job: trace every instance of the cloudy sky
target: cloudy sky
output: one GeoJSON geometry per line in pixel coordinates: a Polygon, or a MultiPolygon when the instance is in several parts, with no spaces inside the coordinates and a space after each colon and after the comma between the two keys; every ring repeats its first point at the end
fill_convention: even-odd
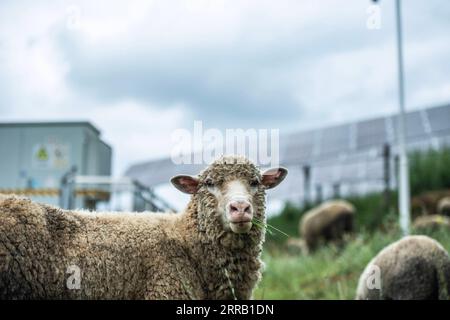
{"type": "MultiPolygon", "coordinates": [[[[105,140],[114,147],[114,174],[121,174],[133,162],[170,155],[171,133],[178,128],[192,129],[194,120],[202,120],[205,128],[280,128],[282,133],[396,112],[397,101],[394,0],[381,0],[380,29],[367,28],[371,18],[370,0],[336,0],[309,1],[305,0],[190,0],[94,1],[13,1],[1,0],[0,5],[0,121],[69,120],[87,120],[99,127],[105,140]]],[[[407,108],[412,109],[450,102],[450,2],[446,0],[404,0],[404,20],[407,108]]]]}

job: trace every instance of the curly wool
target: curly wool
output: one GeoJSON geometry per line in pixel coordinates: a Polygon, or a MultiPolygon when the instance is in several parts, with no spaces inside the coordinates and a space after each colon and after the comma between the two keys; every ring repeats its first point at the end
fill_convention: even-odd
{"type": "MultiPolygon", "coordinates": [[[[220,180],[261,178],[259,171],[254,164],[245,159],[233,157],[224,157],[206,168],[200,175],[200,190],[191,199],[186,210],[178,214],[141,214],[95,213],[62,210],[48,205],[35,203],[28,199],[11,196],[0,196],[0,299],[235,299],[249,299],[261,275],[262,262],[260,256],[264,239],[264,229],[254,227],[246,234],[236,234],[224,230],[216,206],[216,201],[203,185],[204,178],[208,175],[220,180]],[[66,273],[69,266],[78,266],[81,272],[81,285],[79,289],[68,289],[67,280],[70,275],[66,273]]],[[[265,220],[265,191],[261,186],[253,199],[256,219],[265,220]]]]}
{"type": "Polygon", "coordinates": [[[308,211],[302,218],[299,225],[299,230],[305,242],[308,251],[313,251],[322,242],[341,240],[345,233],[352,232],[353,230],[353,222],[355,211],[354,206],[349,202],[342,200],[332,200],[323,203],[319,206],[308,211]]]}
{"type": "Polygon", "coordinates": [[[384,248],[366,267],[359,280],[356,296],[356,299],[363,300],[410,300],[449,299],[450,287],[450,259],[446,250],[435,240],[426,236],[408,236],[384,248]],[[379,268],[380,280],[380,288],[368,288],[367,282],[375,265],[379,268]]]}

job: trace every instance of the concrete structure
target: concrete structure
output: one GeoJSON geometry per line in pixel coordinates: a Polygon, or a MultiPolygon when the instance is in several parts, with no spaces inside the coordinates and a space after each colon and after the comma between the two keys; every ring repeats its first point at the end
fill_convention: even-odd
{"type": "MultiPolygon", "coordinates": [[[[57,205],[59,201],[59,190],[62,176],[75,167],[78,175],[111,176],[111,167],[112,151],[111,147],[100,139],[100,131],[88,122],[31,122],[29,123],[0,123],[0,192],[12,192],[27,195],[38,201],[57,205]]],[[[99,194],[91,193],[83,190],[77,198],[77,207],[91,207],[99,194]]],[[[108,193],[102,193],[102,199],[108,198],[108,193]]]]}

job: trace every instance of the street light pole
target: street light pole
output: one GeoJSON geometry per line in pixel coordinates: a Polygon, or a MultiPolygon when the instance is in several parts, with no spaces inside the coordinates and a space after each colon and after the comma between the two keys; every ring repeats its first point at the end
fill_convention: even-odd
{"type": "Polygon", "coordinates": [[[405,109],[404,86],[403,61],[402,38],[401,7],[400,0],[396,0],[396,15],[397,37],[397,48],[398,70],[399,108],[400,106],[398,121],[398,137],[399,159],[399,186],[398,195],[400,219],[400,226],[404,236],[408,235],[410,230],[410,192],[409,177],[408,160],[405,143],[405,109]]]}

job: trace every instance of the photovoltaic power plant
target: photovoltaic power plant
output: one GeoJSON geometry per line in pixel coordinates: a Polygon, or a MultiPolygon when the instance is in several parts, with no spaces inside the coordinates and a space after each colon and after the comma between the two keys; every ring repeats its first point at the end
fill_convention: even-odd
{"type": "MultiPolygon", "coordinates": [[[[389,184],[394,188],[396,184],[397,128],[398,115],[393,115],[337,125],[306,131],[302,131],[280,136],[280,164],[288,168],[290,172],[284,183],[269,193],[269,199],[289,200],[297,203],[304,200],[305,191],[311,199],[337,197],[342,195],[359,194],[382,190],[385,183],[384,171],[386,170],[386,147],[389,147],[388,166],[390,174],[389,184]],[[310,190],[305,190],[305,175],[309,175],[310,190]]],[[[418,150],[437,149],[450,145],[450,105],[433,107],[417,110],[406,113],[406,143],[409,151],[418,150]]],[[[125,174],[152,187],[168,182],[172,176],[183,173],[196,174],[206,165],[174,164],[171,157],[132,165],[125,174]]]]}

